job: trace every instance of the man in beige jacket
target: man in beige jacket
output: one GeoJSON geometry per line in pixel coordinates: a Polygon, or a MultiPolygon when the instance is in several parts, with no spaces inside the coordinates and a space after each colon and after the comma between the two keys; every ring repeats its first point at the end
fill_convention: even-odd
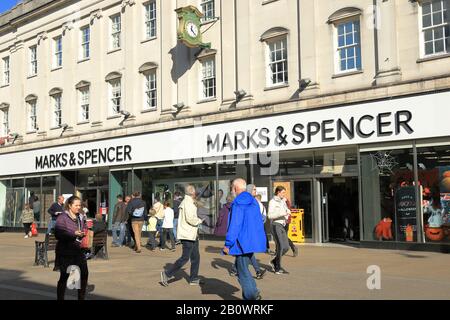
{"type": "Polygon", "coordinates": [[[171,267],[166,270],[161,272],[161,284],[164,286],[169,286],[168,281],[190,260],[191,264],[190,285],[198,285],[202,283],[198,277],[200,261],[198,231],[198,227],[204,222],[197,215],[197,207],[194,200],[196,195],[196,191],[194,186],[188,185],[185,191],[185,197],[179,207],[179,217],[177,231],[177,236],[182,244],[182,256],[171,267]]]}

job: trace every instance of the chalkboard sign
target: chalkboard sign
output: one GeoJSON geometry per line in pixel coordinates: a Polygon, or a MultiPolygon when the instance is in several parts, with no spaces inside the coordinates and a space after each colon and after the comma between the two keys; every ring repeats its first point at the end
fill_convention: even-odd
{"type": "Polygon", "coordinates": [[[406,230],[408,225],[412,226],[413,234],[413,241],[417,241],[417,228],[416,207],[417,203],[416,198],[416,190],[414,186],[410,186],[406,187],[402,187],[397,190],[395,197],[396,223],[396,229],[397,241],[401,241],[406,242],[407,238],[406,230]]]}

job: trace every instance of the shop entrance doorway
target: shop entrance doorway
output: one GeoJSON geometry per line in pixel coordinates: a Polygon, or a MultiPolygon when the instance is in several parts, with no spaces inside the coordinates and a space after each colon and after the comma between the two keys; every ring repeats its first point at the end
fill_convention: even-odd
{"type": "Polygon", "coordinates": [[[80,196],[84,205],[88,208],[88,218],[95,218],[95,214],[100,213],[106,215],[106,211],[108,206],[108,190],[99,188],[100,189],[79,189],[80,196]]]}
{"type": "Polygon", "coordinates": [[[293,208],[304,210],[303,221],[302,223],[305,239],[312,241],[313,237],[313,220],[312,201],[313,197],[312,180],[299,180],[297,181],[293,181],[293,208]]]}
{"type": "Polygon", "coordinates": [[[322,227],[323,242],[344,242],[359,241],[360,236],[359,231],[359,212],[358,189],[358,179],[355,177],[338,177],[332,178],[320,179],[322,227]]]}

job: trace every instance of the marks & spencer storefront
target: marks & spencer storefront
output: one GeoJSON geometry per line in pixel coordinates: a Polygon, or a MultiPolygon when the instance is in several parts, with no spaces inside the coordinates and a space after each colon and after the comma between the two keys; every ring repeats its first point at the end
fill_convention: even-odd
{"type": "Polygon", "coordinates": [[[407,97],[230,122],[137,135],[80,144],[24,151],[0,155],[0,225],[6,227],[19,227],[21,211],[24,204],[37,195],[40,201],[36,216],[44,228],[49,217],[46,211],[57,194],[78,194],[86,201],[90,213],[103,212],[111,222],[111,213],[117,194],[129,194],[136,190],[141,191],[149,206],[156,198],[172,201],[174,197],[182,197],[185,184],[196,185],[199,201],[199,215],[207,219],[201,229],[203,234],[213,234],[218,216],[227,199],[230,179],[240,176],[256,184],[266,206],[272,196],[274,187],[281,184],[287,188],[291,207],[304,210],[303,229],[307,242],[346,242],[370,245],[421,247],[445,248],[450,241],[449,227],[450,187],[450,107],[450,91],[431,94],[407,97]]]}

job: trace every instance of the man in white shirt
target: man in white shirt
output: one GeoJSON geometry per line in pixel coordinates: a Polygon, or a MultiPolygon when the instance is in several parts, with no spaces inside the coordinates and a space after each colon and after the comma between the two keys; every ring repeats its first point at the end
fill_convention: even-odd
{"type": "Polygon", "coordinates": [[[174,223],[174,210],[170,207],[170,203],[168,201],[164,203],[164,218],[162,226],[161,242],[160,240],[161,245],[160,250],[164,252],[166,245],[165,243],[167,238],[167,235],[169,235],[171,243],[171,247],[170,250],[175,252],[175,239],[173,231],[174,223]]]}

